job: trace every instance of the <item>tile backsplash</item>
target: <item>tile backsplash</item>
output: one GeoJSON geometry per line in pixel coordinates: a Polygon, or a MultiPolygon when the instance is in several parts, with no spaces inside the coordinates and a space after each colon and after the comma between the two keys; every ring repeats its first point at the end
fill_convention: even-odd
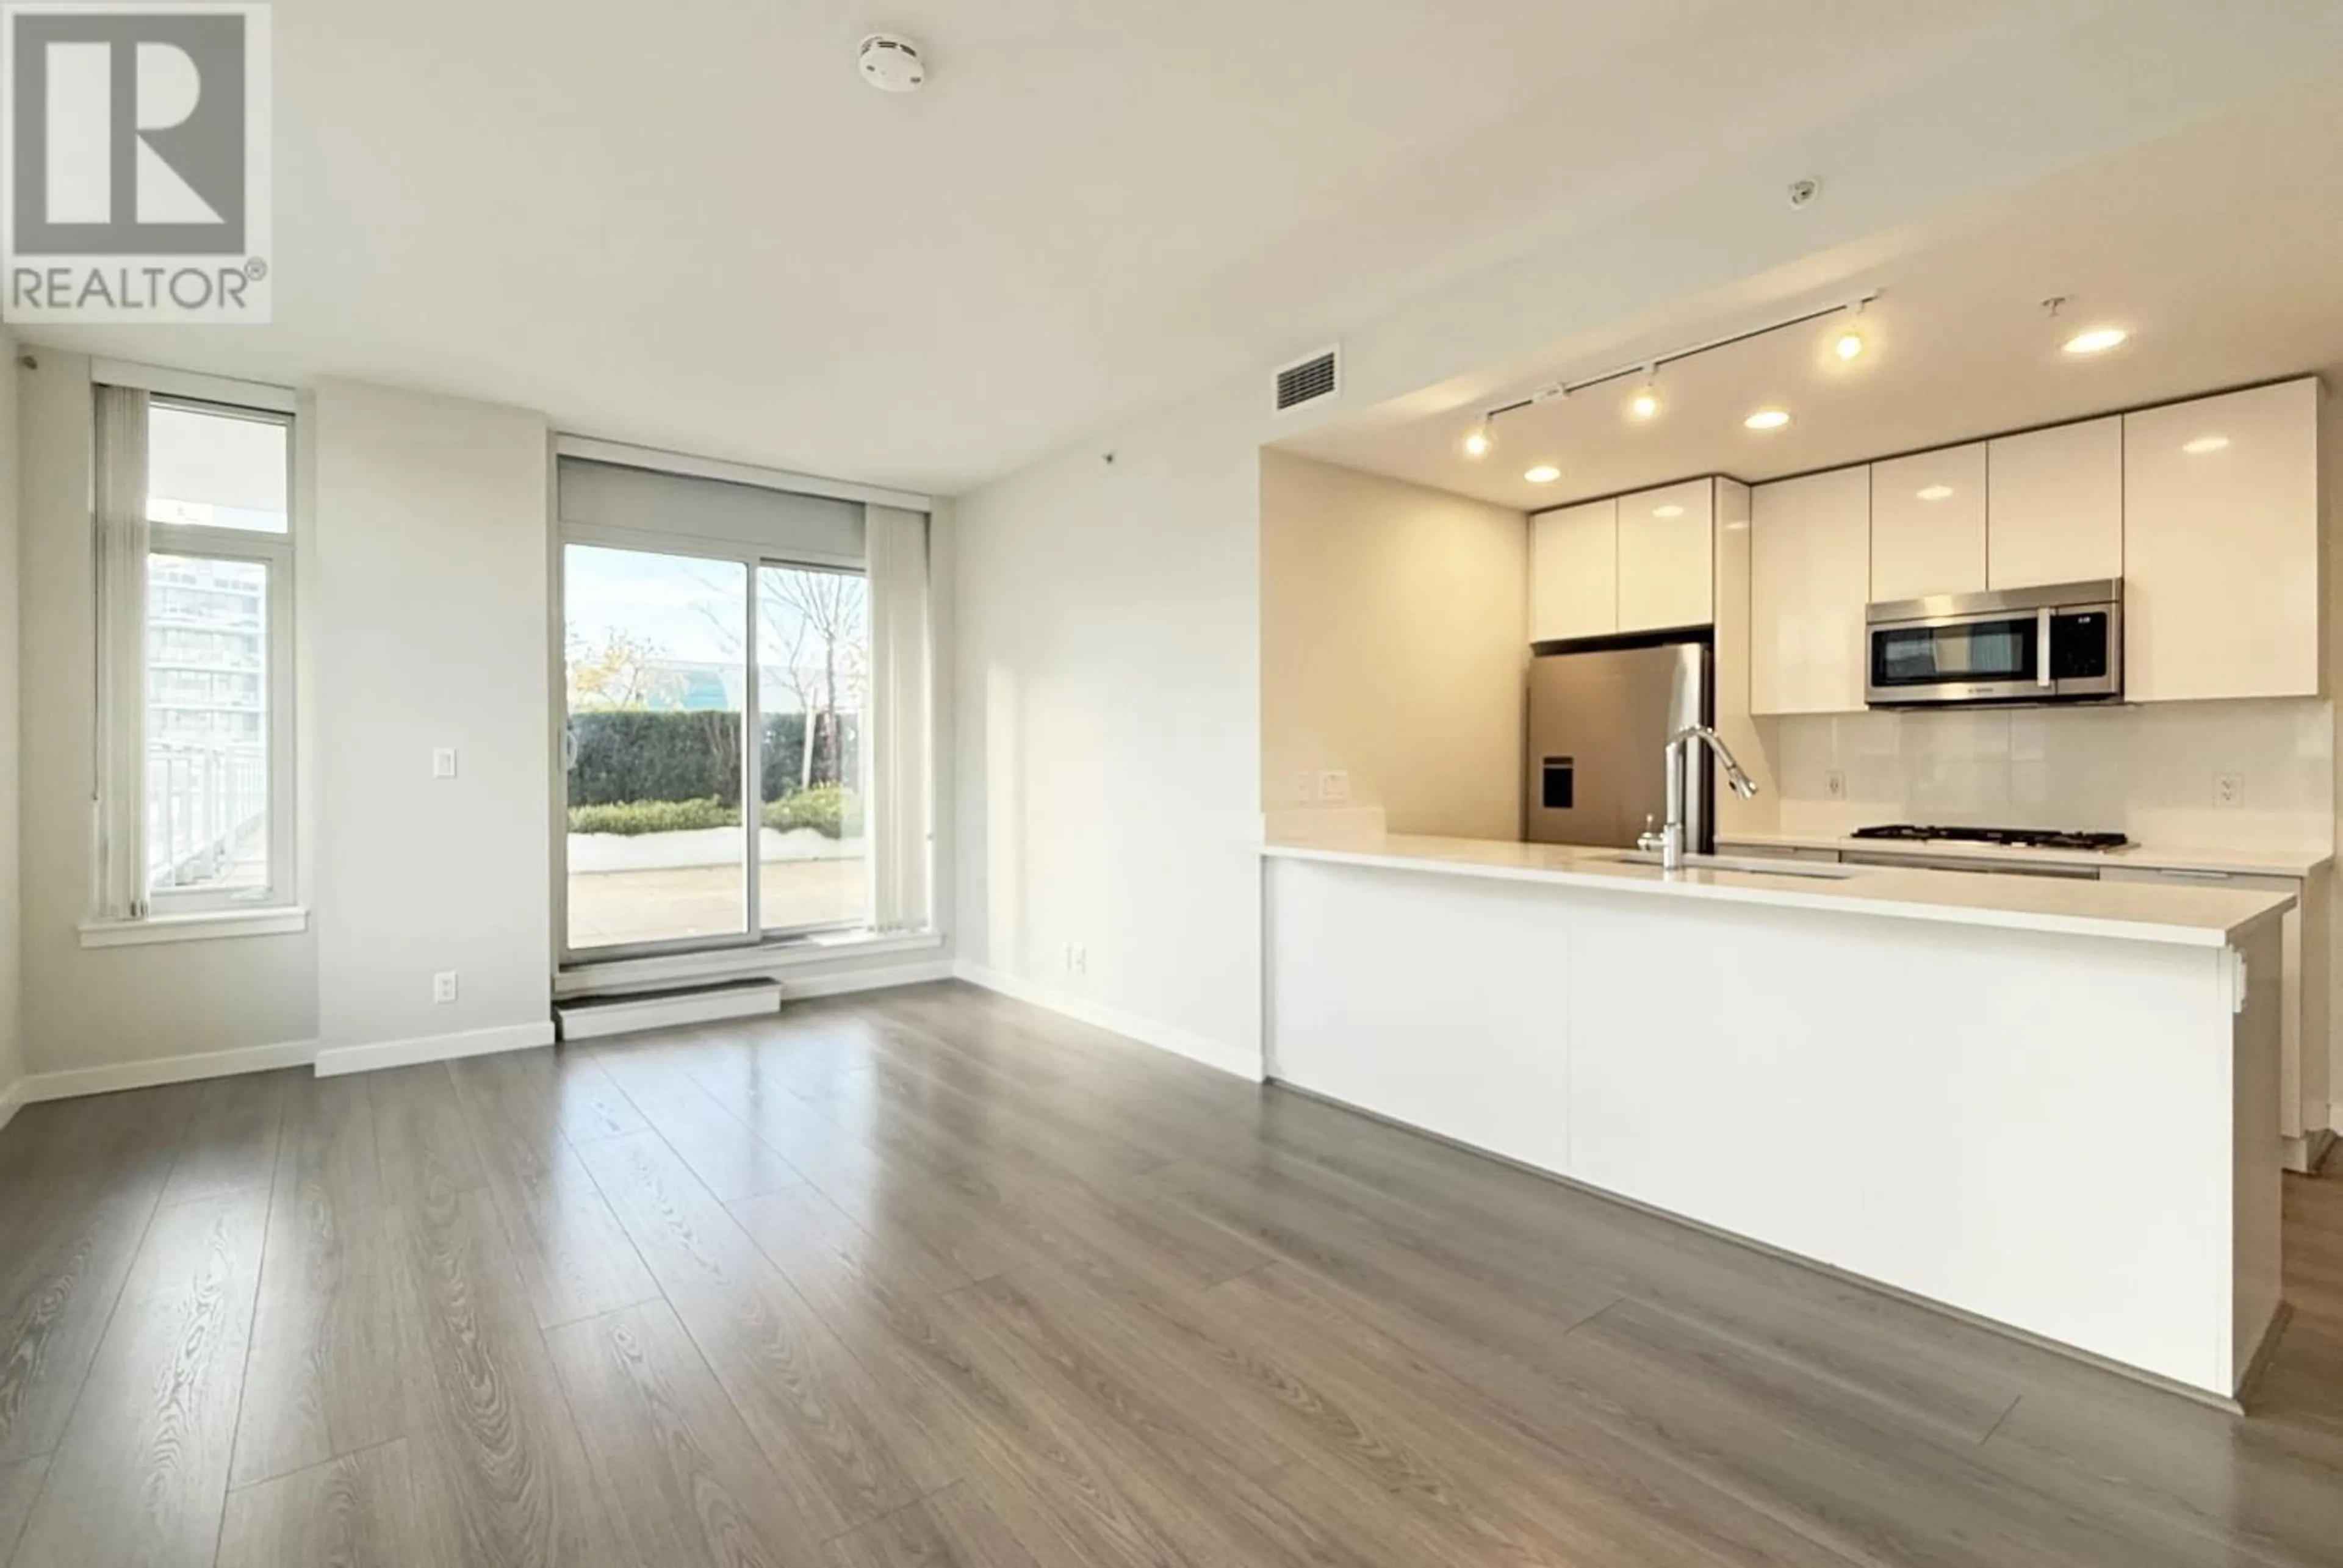
{"type": "Polygon", "coordinates": [[[1791,717],[1757,721],[1767,740],[1780,796],[1780,829],[1790,833],[1835,834],[1870,824],[1899,821],[2125,831],[2138,842],[2181,848],[2331,848],[2335,829],[2333,716],[2324,699],[2099,708],[1987,709],[1791,717]],[[2241,789],[2237,806],[2217,805],[2217,783],[2233,775],[2241,789]]]}

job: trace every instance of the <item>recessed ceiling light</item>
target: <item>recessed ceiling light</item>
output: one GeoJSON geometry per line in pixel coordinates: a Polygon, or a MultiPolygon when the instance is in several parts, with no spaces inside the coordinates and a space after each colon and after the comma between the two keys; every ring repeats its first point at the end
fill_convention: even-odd
{"type": "Polygon", "coordinates": [[[1640,419],[1652,419],[1661,411],[1662,404],[1654,387],[1647,382],[1633,395],[1628,403],[1628,411],[1632,417],[1640,419]]]}
{"type": "Polygon", "coordinates": [[[1749,429],[1761,431],[1777,429],[1790,424],[1792,417],[1787,411],[1778,408],[1765,408],[1753,413],[1745,419],[1745,426],[1749,429]]]}
{"type": "Polygon", "coordinates": [[[1558,467],[1548,464],[1533,467],[1523,476],[1530,483],[1542,485],[1552,483],[1559,479],[1562,471],[1558,467]]]}
{"type": "Polygon", "coordinates": [[[1867,347],[1861,333],[1850,329],[1838,335],[1833,342],[1833,353],[1843,361],[1851,361],[1860,357],[1867,347]]]}
{"type": "Polygon", "coordinates": [[[1936,501],[1950,498],[1955,493],[1952,487],[1942,485],[1933,485],[1925,487],[1916,492],[1917,498],[1926,501],[1936,501]]]}
{"type": "Polygon", "coordinates": [[[1468,457],[1478,458],[1485,457],[1494,447],[1488,423],[1484,420],[1463,438],[1461,448],[1468,457]]]}
{"type": "Polygon", "coordinates": [[[2188,455],[2204,455],[2221,450],[2230,446],[2230,439],[2224,435],[2214,434],[2195,438],[2184,444],[2182,450],[2188,455]]]}
{"type": "Polygon", "coordinates": [[[1684,513],[1685,508],[1680,505],[1667,504],[1654,508],[1653,514],[1655,518],[1673,518],[1682,517],[1684,513]]]}
{"type": "Polygon", "coordinates": [[[2112,327],[2100,327],[2086,330],[2069,338],[2063,346],[2063,352],[2071,355],[2094,355],[2115,348],[2127,340],[2128,335],[2125,329],[2112,327]]]}

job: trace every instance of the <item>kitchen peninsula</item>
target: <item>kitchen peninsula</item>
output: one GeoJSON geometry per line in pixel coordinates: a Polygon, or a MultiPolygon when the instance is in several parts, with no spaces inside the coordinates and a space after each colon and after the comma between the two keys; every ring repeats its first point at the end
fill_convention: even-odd
{"type": "Polygon", "coordinates": [[[2237,1395],[2279,1312],[2279,930],[2291,897],[2235,889],[2002,878],[1903,868],[1704,866],[1669,874],[1617,850],[1327,829],[1265,844],[1269,1069],[1279,1081],[1654,1209],[1865,1279],[2220,1401],[2237,1395]]]}

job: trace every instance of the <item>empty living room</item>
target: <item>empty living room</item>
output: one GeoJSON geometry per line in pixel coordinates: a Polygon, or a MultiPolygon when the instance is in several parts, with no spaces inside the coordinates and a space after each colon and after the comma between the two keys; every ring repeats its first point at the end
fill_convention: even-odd
{"type": "Polygon", "coordinates": [[[2343,10],[2326,0],[1974,0],[1961,5],[1382,0],[1182,6],[480,0],[0,0],[0,1568],[2331,1568],[2343,1563],[2343,10]]]}

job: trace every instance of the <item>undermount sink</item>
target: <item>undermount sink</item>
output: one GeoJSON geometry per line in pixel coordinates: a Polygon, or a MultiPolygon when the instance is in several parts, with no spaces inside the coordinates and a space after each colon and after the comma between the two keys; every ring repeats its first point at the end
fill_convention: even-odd
{"type": "MultiPolygon", "coordinates": [[[[1828,880],[1847,879],[1864,874],[1865,868],[1832,863],[1759,857],[1730,857],[1687,853],[1683,861],[1683,869],[1728,872],[1756,875],[1797,877],[1828,880]]],[[[1658,853],[1641,851],[1623,851],[1600,857],[1612,862],[1657,867],[1662,863],[1658,853]]]]}

